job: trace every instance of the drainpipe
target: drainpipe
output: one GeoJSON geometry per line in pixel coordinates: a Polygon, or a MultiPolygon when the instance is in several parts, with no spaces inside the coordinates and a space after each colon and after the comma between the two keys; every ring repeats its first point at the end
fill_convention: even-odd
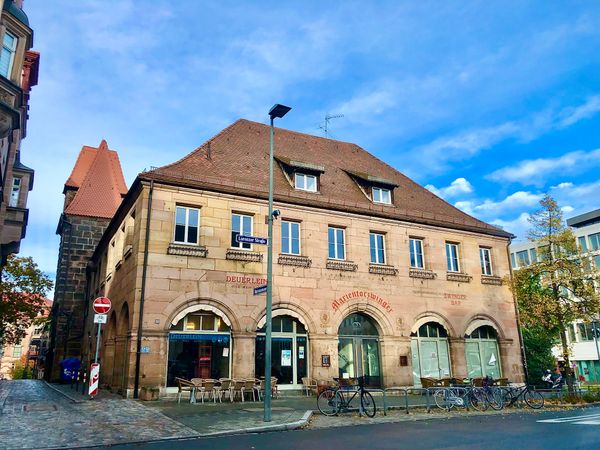
{"type": "MultiPolygon", "coordinates": [[[[516,317],[517,326],[521,355],[525,377],[525,383],[528,383],[529,375],[525,350],[523,337],[522,334],[520,322],[520,317],[516,298],[515,297],[513,292],[512,294],[516,317]]],[[[512,282],[512,277],[513,269],[511,263],[510,254],[510,250],[509,248],[512,242],[512,238],[510,237],[506,248],[508,261],[510,270],[510,278],[512,282]]]]}
{"type": "Polygon", "coordinates": [[[138,397],[141,353],[142,341],[143,318],[145,297],[146,286],[149,238],[151,218],[152,202],[152,198],[154,185],[154,181],[151,179],[148,199],[147,214],[145,238],[144,249],[143,268],[141,286],[140,306],[137,336],[136,363],[135,370],[134,391],[133,396],[136,400],[138,397]]]}

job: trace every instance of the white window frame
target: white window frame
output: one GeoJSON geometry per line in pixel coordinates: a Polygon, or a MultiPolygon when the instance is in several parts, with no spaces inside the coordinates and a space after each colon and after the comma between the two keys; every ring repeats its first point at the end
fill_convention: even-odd
{"type": "Polygon", "coordinates": [[[6,50],[10,52],[9,61],[7,67],[7,74],[1,73],[0,74],[10,79],[14,62],[17,47],[19,38],[11,32],[5,29],[5,33],[2,40],[2,50],[6,50]],[[5,40],[6,34],[13,38],[13,49],[5,45],[5,40]]]}
{"type": "Polygon", "coordinates": [[[11,188],[9,203],[10,208],[11,207],[17,207],[18,205],[22,184],[22,178],[20,177],[13,177],[11,188]]]}
{"type": "Polygon", "coordinates": [[[281,220],[281,254],[295,255],[300,256],[302,251],[301,238],[301,231],[300,222],[285,220],[281,220]],[[293,225],[296,225],[298,228],[298,252],[296,253],[293,252],[293,248],[292,241],[293,241],[292,232],[293,225]],[[285,251],[283,242],[284,234],[283,230],[284,226],[288,226],[289,246],[288,251],[285,251]]]}
{"type": "Polygon", "coordinates": [[[177,205],[175,212],[175,221],[173,235],[173,242],[182,244],[191,245],[200,245],[200,209],[186,206],[177,205]],[[196,210],[198,215],[197,232],[197,242],[189,242],[189,228],[190,224],[189,219],[191,210],[196,210]],[[185,210],[184,239],[183,241],[179,241],[176,239],[177,217],[177,209],[181,209],[185,210]]]}
{"type": "Polygon", "coordinates": [[[411,268],[420,269],[425,269],[424,240],[421,238],[409,237],[409,263],[411,268]],[[418,254],[416,246],[416,242],[420,242],[421,253],[420,251],[421,257],[421,261],[422,265],[420,267],[418,264],[418,260],[415,256],[415,265],[412,264],[412,261],[410,261],[410,257],[411,253],[416,255],[418,254]]]}
{"type": "Polygon", "coordinates": [[[489,247],[480,247],[480,260],[482,275],[493,276],[493,268],[491,250],[489,247]],[[489,265],[489,272],[488,269],[488,265],[486,265],[486,261],[489,265]],[[486,254],[487,256],[487,262],[486,259],[486,254]]]}
{"type": "Polygon", "coordinates": [[[384,233],[370,232],[369,235],[369,242],[370,254],[372,250],[373,250],[371,246],[371,236],[374,236],[375,249],[375,261],[371,260],[371,264],[384,265],[386,264],[387,257],[386,252],[385,235],[384,233]],[[381,237],[382,246],[383,254],[383,261],[379,261],[379,256],[378,237],[381,237]]]}
{"type": "Polygon", "coordinates": [[[459,243],[447,242],[445,243],[446,253],[447,271],[454,273],[460,273],[461,268],[460,267],[460,262],[459,243]],[[453,248],[455,249],[455,257],[454,259],[448,250],[453,248]],[[453,263],[449,265],[448,262],[455,262],[456,266],[455,268],[453,263]]]}
{"type": "Polygon", "coordinates": [[[391,190],[386,188],[376,187],[372,187],[372,200],[374,203],[387,204],[391,204],[391,190]],[[387,199],[384,199],[383,193],[387,193],[387,199]],[[375,194],[378,193],[378,195],[375,194]]]}
{"type": "Polygon", "coordinates": [[[309,192],[317,192],[318,188],[317,187],[318,180],[317,176],[304,173],[300,172],[294,172],[294,183],[295,189],[301,190],[309,192]],[[307,179],[312,178],[314,182],[313,185],[314,189],[309,189],[307,179]]]}
{"type": "Polygon", "coordinates": [[[330,226],[328,228],[328,259],[339,260],[346,260],[346,253],[347,255],[346,246],[345,229],[340,227],[330,226]],[[334,256],[329,255],[329,230],[334,229],[333,237],[334,235],[334,256]],[[342,258],[339,257],[338,252],[338,230],[341,230],[342,234],[343,242],[343,252],[344,254],[342,258]]]}
{"type": "MultiPolygon", "coordinates": [[[[233,234],[235,230],[233,230],[233,216],[240,216],[240,231],[238,232],[240,235],[253,236],[253,225],[254,219],[253,215],[249,214],[237,213],[233,212],[231,215],[231,231],[230,238],[232,238],[233,234]],[[249,234],[244,234],[244,218],[247,217],[250,219],[250,229],[249,234]]],[[[231,239],[230,246],[233,248],[244,250],[252,251],[253,247],[253,244],[235,242],[231,239]]]]}

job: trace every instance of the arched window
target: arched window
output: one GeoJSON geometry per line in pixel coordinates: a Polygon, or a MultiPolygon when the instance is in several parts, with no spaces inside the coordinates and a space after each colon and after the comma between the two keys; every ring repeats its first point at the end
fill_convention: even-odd
{"type": "Polygon", "coordinates": [[[483,325],[474,330],[470,335],[465,336],[465,351],[467,363],[467,376],[470,378],[476,378],[488,376],[495,378],[501,378],[501,369],[500,358],[497,339],[497,331],[491,326],[487,325],[483,325]]]}
{"type": "Polygon", "coordinates": [[[448,340],[448,335],[447,331],[441,324],[434,322],[427,322],[419,327],[416,332],[411,333],[411,348],[412,358],[413,378],[415,385],[421,385],[421,378],[432,378],[439,379],[451,376],[450,366],[448,340]]]}
{"type": "Polygon", "coordinates": [[[338,333],[339,336],[378,336],[379,334],[375,324],[372,319],[365,315],[357,312],[346,317],[339,326],[338,333]]]}

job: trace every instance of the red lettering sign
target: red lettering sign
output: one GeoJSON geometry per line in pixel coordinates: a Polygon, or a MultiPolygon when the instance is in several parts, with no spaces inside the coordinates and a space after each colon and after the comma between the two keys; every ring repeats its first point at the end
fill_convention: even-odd
{"type": "Polygon", "coordinates": [[[378,295],[369,291],[356,290],[346,294],[336,299],[332,303],[332,308],[335,312],[342,306],[346,303],[356,298],[361,298],[373,302],[377,304],[389,313],[392,313],[392,308],[388,301],[387,301],[378,295]]]}

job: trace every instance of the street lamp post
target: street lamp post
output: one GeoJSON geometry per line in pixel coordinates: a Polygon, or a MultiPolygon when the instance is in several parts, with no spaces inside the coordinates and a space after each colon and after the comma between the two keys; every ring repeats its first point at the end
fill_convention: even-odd
{"type": "Polygon", "coordinates": [[[273,236],[273,170],[274,148],[274,119],[283,117],[291,108],[280,104],[276,104],[269,110],[270,122],[270,141],[269,164],[269,189],[268,212],[268,238],[267,261],[267,281],[266,304],[266,326],[265,359],[265,385],[264,408],[264,422],[271,422],[271,376],[272,344],[271,340],[272,336],[272,275],[273,253],[273,244],[272,240],[273,236]]]}

